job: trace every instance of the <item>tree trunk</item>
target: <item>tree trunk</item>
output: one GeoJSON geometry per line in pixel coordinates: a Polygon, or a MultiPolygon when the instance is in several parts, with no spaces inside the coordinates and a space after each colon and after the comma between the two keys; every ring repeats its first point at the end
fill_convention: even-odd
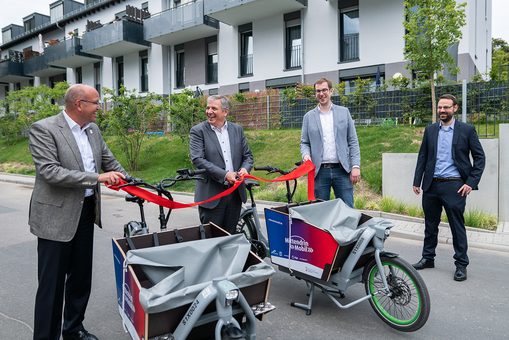
{"type": "Polygon", "coordinates": [[[437,113],[436,115],[437,110],[436,108],[435,89],[434,78],[434,74],[433,72],[430,76],[431,93],[432,107],[432,123],[436,123],[437,119],[437,113]]]}

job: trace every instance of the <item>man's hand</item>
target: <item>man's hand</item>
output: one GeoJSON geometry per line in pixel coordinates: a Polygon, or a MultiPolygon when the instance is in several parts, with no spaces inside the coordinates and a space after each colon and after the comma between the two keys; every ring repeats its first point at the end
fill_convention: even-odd
{"type": "Polygon", "coordinates": [[[311,160],[311,159],[310,155],[305,155],[303,158],[303,160],[304,162],[310,160],[311,160]]]}
{"type": "Polygon", "coordinates": [[[356,184],[356,183],[360,182],[361,178],[360,169],[358,168],[352,168],[350,175],[350,177],[352,185],[356,184]]]}
{"type": "Polygon", "coordinates": [[[414,186],[413,185],[413,190],[416,195],[419,195],[420,193],[420,187],[414,186]]]}
{"type": "Polygon", "coordinates": [[[472,190],[473,189],[469,186],[465,184],[458,190],[458,193],[461,193],[462,196],[466,196],[470,194],[472,190]]]}
{"type": "Polygon", "coordinates": [[[228,172],[225,179],[226,179],[226,182],[227,180],[229,184],[234,184],[236,180],[237,173],[235,172],[228,172]]]}
{"type": "Polygon", "coordinates": [[[248,172],[245,168],[241,168],[238,172],[238,173],[240,176],[244,176],[248,174],[248,172]]]}
{"type": "Polygon", "coordinates": [[[98,180],[97,178],[98,183],[106,183],[109,185],[115,185],[119,184],[121,178],[125,179],[125,177],[122,173],[114,171],[110,172],[99,174],[98,180]]]}

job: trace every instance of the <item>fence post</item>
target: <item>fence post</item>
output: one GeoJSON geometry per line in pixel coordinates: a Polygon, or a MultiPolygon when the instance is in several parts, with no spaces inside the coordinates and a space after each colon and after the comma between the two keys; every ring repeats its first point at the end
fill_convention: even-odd
{"type": "Polygon", "coordinates": [[[463,97],[462,104],[462,121],[465,123],[467,123],[467,79],[463,79],[462,84],[462,99],[463,97]]]}
{"type": "Polygon", "coordinates": [[[270,128],[270,91],[267,95],[267,130],[271,129],[270,128]]]}

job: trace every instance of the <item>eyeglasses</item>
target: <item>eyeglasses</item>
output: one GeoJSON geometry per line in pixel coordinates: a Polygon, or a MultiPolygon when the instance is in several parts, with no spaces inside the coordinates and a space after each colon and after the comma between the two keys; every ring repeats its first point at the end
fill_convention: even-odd
{"type": "Polygon", "coordinates": [[[443,110],[441,109],[448,110],[450,109],[454,106],[439,106],[438,105],[437,110],[443,110]]]}
{"type": "Polygon", "coordinates": [[[330,91],[330,89],[326,88],[328,89],[316,90],[315,89],[315,93],[318,94],[324,93],[324,94],[330,91]]]}
{"type": "Polygon", "coordinates": [[[97,106],[101,106],[102,104],[102,102],[101,101],[95,102],[85,100],[81,99],[79,100],[83,102],[91,103],[97,106]]]}

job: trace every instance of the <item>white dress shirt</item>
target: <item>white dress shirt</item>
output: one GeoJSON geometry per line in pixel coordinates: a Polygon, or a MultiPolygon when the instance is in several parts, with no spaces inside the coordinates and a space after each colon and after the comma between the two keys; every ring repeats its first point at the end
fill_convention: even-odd
{"type": "MultiPolygon", "coordinates": [[[[86,131],[90,124],[84,125],[83,128],[73,120],[67,114],[64,109],[64,116],[72,132],[79,149],[81,156],[85,172],[96,172],[95,159],[94,161],[93,153],[86,131]]],[[[86,189],[85,198],[94,194],[94,189],[86,189]]]]}
{"type": "Polygon", "coordinates": [[[333,116],[331,108],[329,108],[329,111],[325,113],[319,107],[321,125],[322,127],[323,137],[322,135],[323,150],[322,163],[340,163],[339,158],[336,150],[336,146],[334,132],[334,127],[333,116]]]}
{"type": "MultiPolygon", "coordinates": [[[[212,130],[214,131],[217,137],[222,150],[222,154],[225,164],[225,170],[228,172],[234,172],[233,164],[232,161],[230,143],[229,138],[228,125],[226,121],[221,130],[221,131],[217,128],[215,126],[211,125],[212,130]]],[[[226,180],[224,184],[229,184],[226,180]]]]}

